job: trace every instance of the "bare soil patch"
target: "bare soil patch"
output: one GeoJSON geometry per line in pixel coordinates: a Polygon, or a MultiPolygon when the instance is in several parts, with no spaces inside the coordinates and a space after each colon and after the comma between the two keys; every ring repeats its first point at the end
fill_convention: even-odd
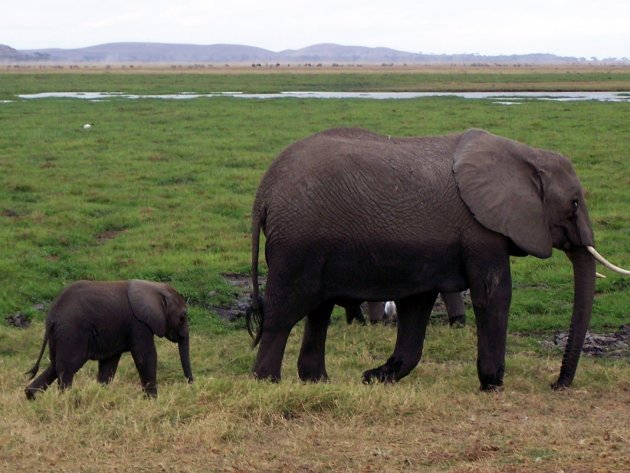
{"type": "Polygon", "coordinates": [[[96,235],[96,240],[99,244],[103,244],[115,238],[121,234],[127,231],[127,229],[122,229],[120,230],[110,230],[104,231],[96,235]]]}
{"type": "Polygon", "coordinates": [[[30,326],[31,322],[30,318],[24,313],[18,312],[19,313],[9,315],[5,317],[7,325],[18,328],[26,328],[30,326]]]}
{"type": "MultiPolygon", "coordinates": [[[[619,358],[630,357],[630,324],[623,324],[614,332],[610,333],[598,334],[587,332],[583,350],[584,356],[619,358]]],[[[550,339],[542,340],[541,345],[546,348],[559,348],[564,349],[568,339],[568,332],[558,332],[550,339]]]]}
{"type": "MultiPolygon", "coordinates": [[[[245,317],[245,313],[251,301],[252,283],[250,274],[227,273],[221,274],[224,278],[233,289],[232,293],[233,299],[229,305],[214,306],[213,308],[218,315],[223,319],[231,322],[245,317]]],[[[266,280],[265,276],[259,276],[259,284],[261,289],[265,287],[266,280]]]]}

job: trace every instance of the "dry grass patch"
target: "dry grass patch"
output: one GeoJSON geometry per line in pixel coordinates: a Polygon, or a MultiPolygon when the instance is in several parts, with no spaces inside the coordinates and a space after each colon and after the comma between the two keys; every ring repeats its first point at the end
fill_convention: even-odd
{"type": "MultiPolygon", "coordinates": [[[[11,434],[3,449],[4,467],[13,471],[48,468],[64,471],[146,471],[322,471],[627,471],[630,466],[628,404],[583,392],[532,397],[511,392],[498,395],[471,394],[444,401],[405,415],[382,416],[375,406],[361,406],[373,410],[348,416],[306,411],[290,418],[278,413],[260,419],[210,408],[190,418],[178,420],[163,413],[173,407],[168,404],[138,406],[144,414],[126,415],[114,408],[110,419],[76,425],[72,418],[52,425],[44,420],[24,425],[7,425],[11,434]]],[[[389,403],[400,401],[401,392],[393,392],[389,403]]]]}
{"type": "MultiPolygon", "coordinates": [[[[198,376],[195,385],[187,386],[172,372],[178,359],[161,343],[158,349],[167,374],[161,377],[159,399],[143,399],[132,365],[121,362],[121,374],[110,387],[100,387],[94,380],[91,366],[77,381],[76,386],[64,394],[52,389],[33,403],[24,400],[20,378],[4,383],[0,404],[0,469],[4,471],[67,471],[74,472],[157,471],[197,472],[202,471],[270,472],[281,471],[327,472],[426,471],[467,472],[560,471],[628,471],[630,465],[630,368],[627,363],[588,359],[583,360],[574,389],[553,393],[547,385],[556,373],[560,360],[521,352],[509,357],[505,392],[491,394],[478,392],[475,370],[466,360],[434,361],[430,359],[399,384],[387,386],[363,386],[358,379],[360,373],[344,369],[334,358],[331,383],[303,385],[290,370],[295,354],[290,352],[284,380],[279,384],[252,381],[248,374],[218,373],[214,376],[198,376]]],[[[449,340],[444,329],[439,328],[430,336],[449,340]]],[[[339,350],[338,330],[334,330],[332,352],[339,350]]],[[[197,336],[196,346],[213,340],[197,336]]],[[[229,335],[226,342],[238,346],[237,339],[229,335]]],[[[359,334],[350,329],[350,344],[359,334]]],[[[367,330],[369,336],[376,336],[376,330],[367,330]]]]}

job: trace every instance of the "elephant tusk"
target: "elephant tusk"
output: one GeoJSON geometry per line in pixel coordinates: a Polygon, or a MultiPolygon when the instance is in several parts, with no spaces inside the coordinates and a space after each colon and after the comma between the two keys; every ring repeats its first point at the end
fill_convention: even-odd
{"type": "Polygon", "coordinates": [[[595,273],[597,278],[605,279],[606,277],[605,275],[598,272],[595,273]]]}
{"type": "Polygon", "coordinates": [[[594,247],[590,246],[586,246],[587,250],[594,256],[596,260],[606,267],[612,271],[625,275],[630,275],[630,271],[624,269],[614,265],[606,260],[603,256],[596,251],[594,247]]]}

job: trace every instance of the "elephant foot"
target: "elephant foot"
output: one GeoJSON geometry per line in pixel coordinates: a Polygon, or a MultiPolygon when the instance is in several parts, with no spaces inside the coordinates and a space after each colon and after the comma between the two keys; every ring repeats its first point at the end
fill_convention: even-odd
{"type": "Polygon", "coordinates": [[[306,382],[318,383],[319,382],[326,382],[330,379],[329,378],[326,372],[320,373],[305,373],[299,372],[299,377],[301,381],[306,382]]]}
{"type": "Polygon", "coordinates": [[[398,379],[398,374],[404,361],[393,356],[391,356],[384,365],[374,369],[368,370],[363,373],[363,384],[371,384],[376,382],[387,383],[395,383],[398,379]]]}
{"type": "Polygon", "coordinates": [[[462,315],[457,315],[449,318],[448,322],[449,326],[459,328],[464,327],[466,324],[466,318],[465,314],[460,314],[462,315]]]}
{"type": "Polygon", "coordinates": [[[257,361],[252,369],[252,375],[256,380],[267,381],[275,383],[279,383],[281,380],[281,364],[269,363],[266,359],[261,362],[257,361]]]}
{"type": "Polygon", "coordinates": [[[570,388],[571,382],[561,378],[559,378],[556,382],[551,384],[550,386],[553,390],[560,391],[570,388]]]}
{"type": "Polygon", "coordinates": [[[157,382],[153,379],[148,379],[144,378],[141,383],[143,392],[145,397],[157,398],[158,393],[157,382]]]}
{"type": "Polygon", "coordinates": [[[40,389],[27,387],[25,390],[25,393],[28,400],[34,400],[36,396],[37,393],[42,392],[44,391],[40,389]]]}
{"type": "Polygon", "coordinates": [[[504,390],[503,389],[504,366],[500,366],[496,373],[492,374],[485,374],[479,373],[480,386],[480,390],[483,391],[495,392],[504,390]]]}
{"type": "Polygon", "coordinates": [[[252,376],[257,380],[264,381],[268,381],[274,383],[279,383],[281,380],[281,376],[279,375],[272,374],[263,370],[256,370],[256,369],[252,371],[252,376]]]}
{"type": "Polygon", "coordinates": [[[320,359],[313,359],[309,361],[306,356],[302,359],[298,361],[298,374],[301,381],[306,382],[325,382],[329,380],[324,361],[320,359]]]}

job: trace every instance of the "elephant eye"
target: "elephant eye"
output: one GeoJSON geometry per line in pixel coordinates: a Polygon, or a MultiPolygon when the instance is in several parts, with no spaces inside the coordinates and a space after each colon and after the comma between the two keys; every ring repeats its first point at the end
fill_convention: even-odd
{"type": "Polygon", "coordinates": [[[579,206],[579,201],[576,199],[575,198],[572,202],[572,206],[574,210],[577,210],[579,206]]]}

